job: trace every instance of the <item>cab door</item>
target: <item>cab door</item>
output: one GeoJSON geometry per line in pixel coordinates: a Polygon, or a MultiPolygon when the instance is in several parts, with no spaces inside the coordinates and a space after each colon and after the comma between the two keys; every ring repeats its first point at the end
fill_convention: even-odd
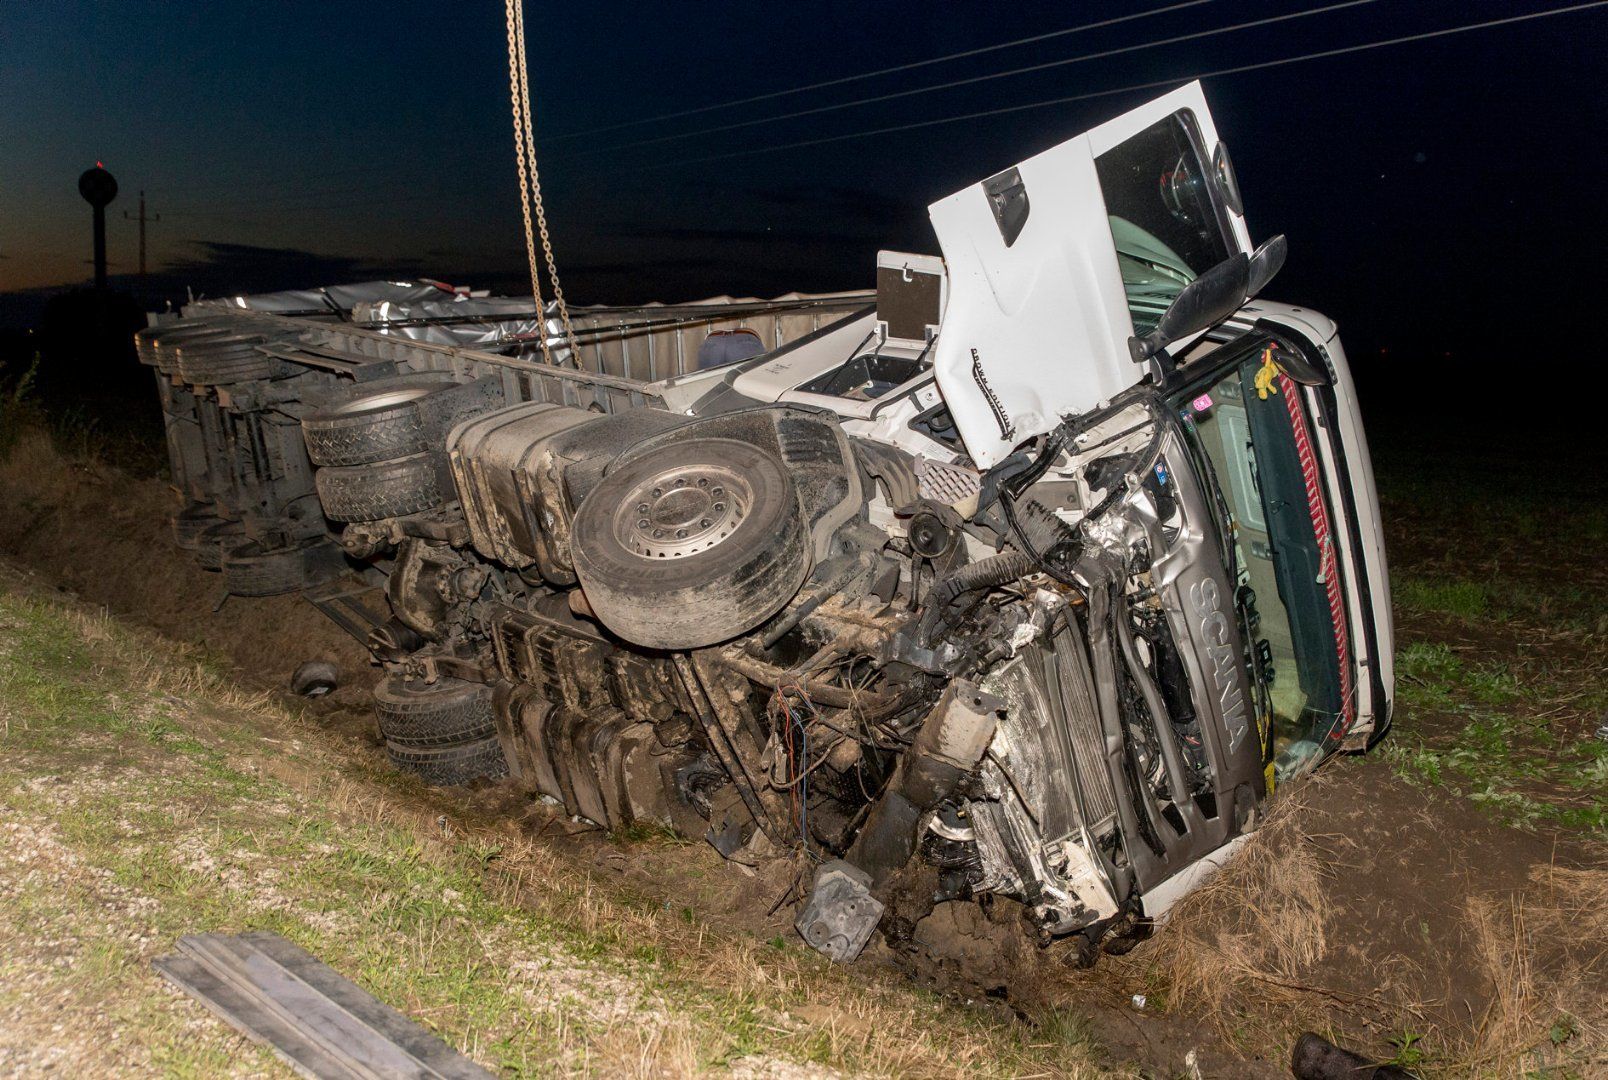
{"type": "Polygon", "coordinates": [[[1151,368],[1130,358],[1129,339],[1148,328],[1184,284],[1234,253],[1251,251],[1232,171],[1198,81],[1180,88],[930,205],[929,213],[947,264],[949,294],[933,357],[936,377],[969,454],[982,469],[996,464],[1025,441],[1054,428],[1064,416],[1089,411],[1140,380],[1151,368]]]}

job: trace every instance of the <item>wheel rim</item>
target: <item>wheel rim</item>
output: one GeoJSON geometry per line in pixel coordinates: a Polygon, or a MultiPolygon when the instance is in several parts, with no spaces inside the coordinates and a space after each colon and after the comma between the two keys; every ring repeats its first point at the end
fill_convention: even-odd
{"type": "Polygon", "coordinates": [[[344,415],[386,408],[418,400],[441,388],[433,385],[400,388],[360,398],[330,410],[334,414],[344,415]]]}
{"type": "Polygon", "coordinates": [[[645,558],[681,558],[717,547],[729,538],[749,512],[754,500],[751,484],[741,474],[726,466],[710,463],[699,463],[667,469],[638,483],[613,516],[614,535],[623,548],[645,558]]]}

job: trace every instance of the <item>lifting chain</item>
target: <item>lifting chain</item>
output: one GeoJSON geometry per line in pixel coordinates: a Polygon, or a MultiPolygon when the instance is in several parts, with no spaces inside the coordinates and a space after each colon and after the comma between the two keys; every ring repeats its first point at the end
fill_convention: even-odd
{"type": "Polygon", "coordinates": [[[545,326],[545,304],[539,280],[535,239],[539,232],[546,268],[573,366],[580,367],[579,352],[569,314],[558,276],[545,211],[537,165],[529,91],[522,0],[504,0],[508,41],[510,91],[523,220],[533,296],[543,326],[540,338],[544,360],[550,364],[555,363],[545,326]]]}

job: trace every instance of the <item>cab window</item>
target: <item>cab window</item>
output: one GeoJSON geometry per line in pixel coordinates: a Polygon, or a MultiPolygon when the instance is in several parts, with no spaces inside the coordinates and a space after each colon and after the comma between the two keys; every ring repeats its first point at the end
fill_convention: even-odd
{"type": "Polygon", "coordinates": [[[1198,127],[1192,110],[1180,110],[1097,157],[1095,163],[1136,333],[1152,329],[1160,313],[1189,281],[1229,256],[1228,232],[1201,154],[1198,127]]]}

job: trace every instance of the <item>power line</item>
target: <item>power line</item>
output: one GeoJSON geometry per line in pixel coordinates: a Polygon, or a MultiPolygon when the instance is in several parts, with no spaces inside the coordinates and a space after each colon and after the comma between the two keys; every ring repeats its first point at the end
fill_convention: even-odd
{"type": "Polygon", "coordinates": [[[846,102],[809,108],[788,113],[705,128],[584,151],[578,157],[658,144],[792,119],[929,93],[1155,48],[1322,14],[1372,3],[1377,0],[1341,0],[1325,6],[1247,21],[1231,25],[1088,53],[1073,57],[1027,65],[1000,72],[967,77],[932,85],[896,91],[846,102]]]}
{"type": "Polygon", "coordinates": [[[910,70],[1047,40],[1202,5],[1213,0],[1187,0],[1172,5],[1021,38],[997,44],[975,48],[932,58],[742,98],[553,136],[551,141],[580,137],[719,110],[910,70]]]}
{"type": "MultiPolygon", "coordinates": [[[[542,141],[546,143],[621,129],[753,103],[929,66],[1052,39],[1203,5],[1215,0],[1186,0],[1167,6],[1004,42],[895,66],[690,109],[574,132],[559,134],[542,141]]],[[[389,164],[364,164],[313,174],[300,178],[303,182],[392,170],[396,166],[389,164]]],[[[198,186],[185,185],[185,194],[248,185],[248,181],[215,179],[198,186]]],[[[285,192],[291,197],[314,196],[319,193],[299,191],[285,192]]],[[[255,187],[284,184],[282,180],[255,187]]]]}
{"type": "Polygon", "coordinates": [[[1189,81],[1231,75],[1448,36],[1456,34],[1608,6],[1608,0],[1591,1],[1544,11],[1489,20],[1360,44],[1164,79],[1132,84],[1126,86],[908,123],[699,157],[635,164],[634,169],[660,168],[722,160],[914,130],[939,125],[1082,101],[1134,91],[1177,85],[1189,81]]]}

